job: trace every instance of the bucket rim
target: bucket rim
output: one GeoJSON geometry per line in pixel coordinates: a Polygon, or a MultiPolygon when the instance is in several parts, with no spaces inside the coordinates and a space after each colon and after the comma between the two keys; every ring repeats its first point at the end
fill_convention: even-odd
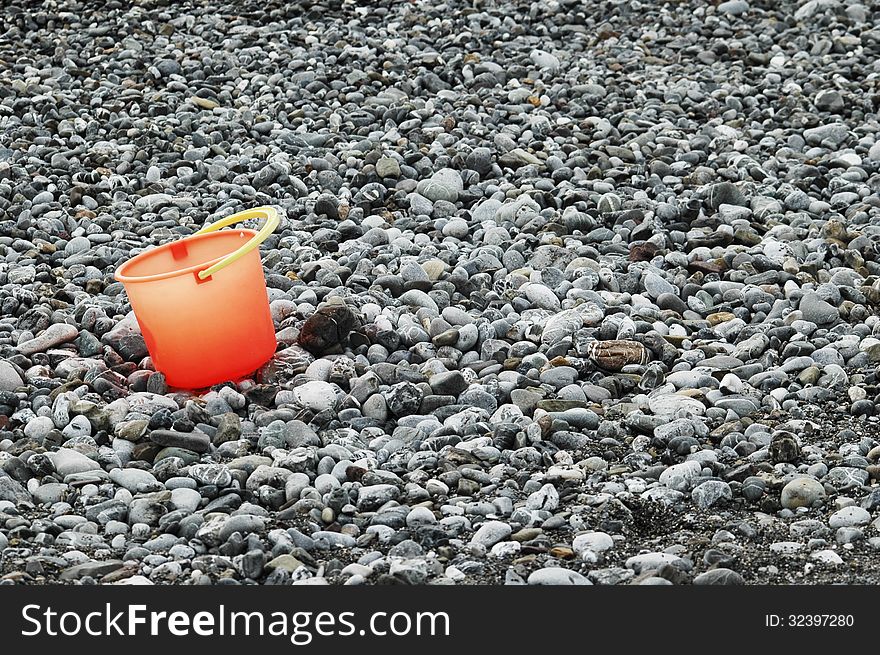
{"type": "Polygon", "coordinates": [[[150,275],[136,276],[125,275],[125,268],[137,263],[163,249],[169,249],[175,244],[213,238],[233,233],[246,233],[252,237],[256,235],[257,231],[247,228],[237,228],[233,230],[226,230],[192,235],[151,248],[125,261],[119,266],[114,274],[114,279],[124,284],[153,282],[196,273],[219,262],[227,257],[228,253],[218,257],[187,267],[150,275]]]}

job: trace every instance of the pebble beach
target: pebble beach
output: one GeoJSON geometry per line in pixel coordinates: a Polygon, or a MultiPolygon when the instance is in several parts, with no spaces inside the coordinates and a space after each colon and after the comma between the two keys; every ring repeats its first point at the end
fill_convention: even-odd
{"type": "Polygon", "coordinates": [[[876,1],[514,0],[254,2],[11,0],[0,7],[0,584],[209,584],[678,585],[880,583],[880,66],[880,6],[876,1]],[[116,269],[141,251],[185,237],[226,215],[261,205],[278,207],[282,224],[260,247],[277,346],[276,356],[251,375],[196,391],[172,388],[152,361],[116,269]]]}

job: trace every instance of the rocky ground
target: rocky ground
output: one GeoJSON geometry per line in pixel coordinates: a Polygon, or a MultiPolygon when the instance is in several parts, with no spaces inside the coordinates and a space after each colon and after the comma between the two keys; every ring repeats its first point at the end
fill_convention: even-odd
{"type": "Polygon", "coordinates": [[[880,5],[836,0],[699,2],[571,1],[252,2],[11,0],[0,9],[0,571],[3,583],[178,583],[690,584],[880,582],[880,442],[878,434],[880,335],[880,5]],[[189,234],[222,216],[265,203],[281,208],[286,218],[261,250],[280,352],[255,375],[196,392],[171,389],[153,365],[114,270],[137,252],[189,234]]]}

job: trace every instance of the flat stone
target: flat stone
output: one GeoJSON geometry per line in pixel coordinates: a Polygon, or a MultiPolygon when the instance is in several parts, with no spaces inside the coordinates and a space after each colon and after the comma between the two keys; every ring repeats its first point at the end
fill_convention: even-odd
{"type": "Polygon", "coordinates": [[[575,571],[558,567],[549,567],[547,568],[539,569],[530,574],[527,581],[529,585],[557,585],[570,586],[575,585],[582,586],[594,584],[588,578],[575,571]]]}
{"type": "Polygon", "coordinates": [[[61,449],[46,455],[51,459],[58,474],[62,477],[101,469],[100,464],[94,460],[79,452],[68,448],[59,448],[61,449]]]}
{"type": "Polygon", "coordinates": [[[266,563],[265,567],[271,571],[278,569],[293,573],[298,569],[304,566],[302,562],[292,555],[288,554],[283,554],[278,556],[266,563]]]}
{"type": "Polygon", "coordinates": [[[821,298],[814,292],[808,292],[800,301],[799,309],[802,313],[803,319],[819,325],[828,325],[840,319],[839,310],[821,298]]]}
{"type": "Polygon", "coordinates": [[[749,4],[744,0],[728,0],[721,3],[716,7],[716,12],[737,16],[747,12],[749,8],[749,4]]]}
{"type": "Polygon", "coordinates": [[[138,493],[138,488],[142,485],[156,485],[159,483],[151,472],[138,469],[121,469],[117,468],[110,471],[109,476],[111,480],[120,486],[134,493],[138,493]]]}
{"type": "Polygon", "coordinates": [[[119,560],[108,560],[104,561],[91,561],[69,567],[60,573],[59,578],[62,580],[77,580],[86,576],[98,579],[108,574],[121,568],[125,565],[123,561],[119,560]]]}
{"type": "Polygon", "coordinates": [[[149,436],[150,441],[165,447],[180,448],[198,453],[202,453],[209,452],[211,448],[211,441],[209,436],[199,431],[190,432],[182,432],[170,430],[153,430],[149,436]]]}
{"type": "Polygon", "coordinates": [[[871,513],[862,507],[854,506],[850,506],[841,509],[832,514],[828,522],[830,528],[835,529],[843,527],[863,526],[868,525],[871,521],[871,513]]]}
{"type": "Polygon", "coordinates": [[[725,568],[717,568],[705,572],[695,577],[693,584],[702,586],[709,585],[741,585],[745,583],[742,575],[735,571],[725,568]]]}
{"type": "Polygon", "coordinates": [[[36,337],[32,339],[19,344],[15,349],[23,355],[29,356],[39,352],[43,352],[61,344],[76,339],[79,334],[78,330],[75,326],[63,323],[57,323],[49,326],[46,330],[36,337]]]}
{"type": "Polygon", "coordinates": [[[14,367],[6,360],[0,359],[0,391],[10,392],[15,390],[23,385],[24,381],[14,367]]]}
{"type": "Polygon", "coordinates": [[[471,543],[480,544],[488,548],[499,542],[509,538],[512,531],[510,525],[501,521],[487,521],[481,524],[471,539],[471,543]]]}
{"type": "Polygon", "coordinates": [[[590,533],[582,534],[575,537],[572,543],[572,547],[577,554],[581,554],[585,551],[591,551],[595,553],[602,553],[613,548],[614,544],[613,538],[605,532],[592,532],[590,533]]]}

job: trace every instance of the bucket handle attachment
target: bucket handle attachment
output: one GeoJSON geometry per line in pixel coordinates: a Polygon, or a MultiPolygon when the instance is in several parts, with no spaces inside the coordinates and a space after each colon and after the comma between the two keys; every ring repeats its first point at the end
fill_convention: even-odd
{"type": "Polygon", "coordinates": [[[219,230],[235,223],[257,218],[265,219],[265,223],[258,233],[244,245],[231,253],[215,264],[197,273],[197,277],[201,280],[206,280],[220,270],[233,263],[259,246],[278,226],[280,222],[277,210],[270,206],[263,206],[236,213],[221,219],[198,230],[195,234],[203,234],[219,230]]]}

